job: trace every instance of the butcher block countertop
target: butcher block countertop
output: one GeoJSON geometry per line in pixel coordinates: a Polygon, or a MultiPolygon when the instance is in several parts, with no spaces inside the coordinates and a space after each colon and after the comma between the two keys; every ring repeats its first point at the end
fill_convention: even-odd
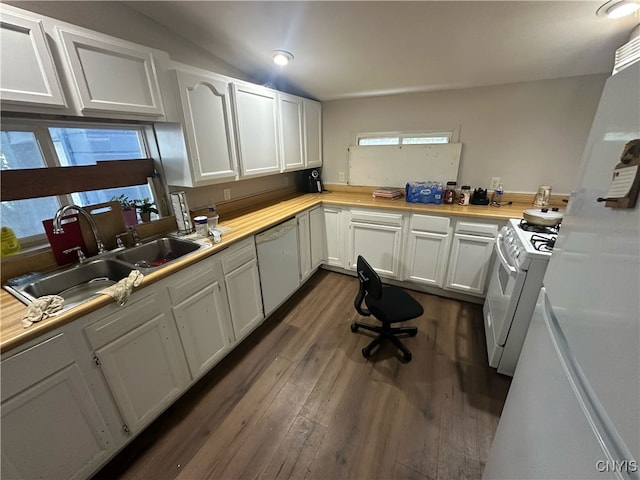
{"type": "MultiPolygon", "coordinates": [[[[155,282],[226,248],[239,241],[284,221],[305,210],[318,205],[330,205],[342,207],[360,207],[409,212],[505,221],[510,218],[521,218],[523,210],[531,206],[530,199],[532,195],[521,198],[514,197],[515,202],[511,205],[504,205],[500,207],[471,205],[467,206],[406,203],[404,198],[395,200],[372,198],[371,188],[355,187],[337,187],[327,186],[331,191],[318,194],[298,194],[243,214],[221,221],[218,225],[232,230],[224,234],[220,243],[199,251],[145,276],[141,285],[138,289],[155,282]]],[[[0,352],[5,352],[56,328],[98,309],[112,302],[111,297],[103,295],[37,323],[27,328],[22,327],[21,321],[27,310],[26,306],[3,289],[0,292],[0,352]]]]}

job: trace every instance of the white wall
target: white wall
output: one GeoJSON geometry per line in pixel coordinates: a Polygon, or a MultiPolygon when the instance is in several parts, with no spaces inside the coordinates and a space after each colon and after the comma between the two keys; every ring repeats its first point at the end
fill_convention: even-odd
{"type": "MultiPolygon", "coordinates": [[[[477,187],[488,187],[491,176],[501,176],[506,192],[535,192],[540,184],[551,184],[554,193],[569,193],[574,187],[576,172],[607,75],[594,75],[563,79],[468,89],[374,97],[323,102],[323,180],[327,183],[339,183],[339,173],[344,172],[348,182],[348,146],[354,144],[357,133],[368,132],[418,131],[459,129],[459,140],[463,145],[458,181],[477,187]]],[[[409,177],[407,180],[430,180],[409,177]]]]}

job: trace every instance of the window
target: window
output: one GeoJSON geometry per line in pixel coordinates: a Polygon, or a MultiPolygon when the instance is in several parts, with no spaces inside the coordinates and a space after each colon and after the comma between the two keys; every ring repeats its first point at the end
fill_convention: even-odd
{"type": "Polygon", "coordinates": [[[378,134],[362,134],[357,137],[357,145],[362,146],[395,145],[404,145],[411,144],[415,145],[426,144],[439,144],[450,143],[454,132],[430,132],[428,133],[400,133],[378,134]]]}
{"type": "MultiPolygon", "coordinates": [[[[3,123],[0,139],[0,170],[5,170],[94,165],[101,160],[127,160],[148,158],[148,149],[145,142],[142,127],[134,126],[110,126],[100,127],[44,125],[29,124],[23,125],[3,123]]],[[[53,217],[60,206],[71,203],[82,206],[109,201],[115,196],[124,195],[131,199],[154,198],[148,184],[88,191],[71,192],[54,196],[16,200],[1,201],[1,224],[11,227],[24,245],[44,241],[44,229],[42,221],[53,217]]]]}

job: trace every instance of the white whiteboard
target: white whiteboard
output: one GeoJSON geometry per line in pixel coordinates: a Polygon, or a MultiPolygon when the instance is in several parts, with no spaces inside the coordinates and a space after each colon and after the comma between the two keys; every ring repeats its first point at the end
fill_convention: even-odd
{"type": "Polygon", "coordinates": [[[349,146],[349,185],[404,187],[408,181],[440,181],[444,184],[448,181],[457,181],[462,146],[461,142],[453,144],[385,146],[349,146]]]}

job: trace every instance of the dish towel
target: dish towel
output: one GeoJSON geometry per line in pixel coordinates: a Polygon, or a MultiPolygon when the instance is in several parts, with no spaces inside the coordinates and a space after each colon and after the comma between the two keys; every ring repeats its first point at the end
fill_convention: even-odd
{"type": "Polygon", "coordinates": [[[105,294],[110,296],[115,299],[119,306],[123,306],[127,301],[132,292],[133,288],[140,285],[144,276],[139,270],[132,270],[127,278],[121,280],[115,284],[99,291],[97,293],[105,294]]]}
{"type": "Polygon", "coordinates": [[[63,308],[64,298],[57,295],[45,295],[35,300],[28,308],[27,312],[23,318],[22,325],[25,329],[34,323],[42,320],[59,311],[63,308]]]}

